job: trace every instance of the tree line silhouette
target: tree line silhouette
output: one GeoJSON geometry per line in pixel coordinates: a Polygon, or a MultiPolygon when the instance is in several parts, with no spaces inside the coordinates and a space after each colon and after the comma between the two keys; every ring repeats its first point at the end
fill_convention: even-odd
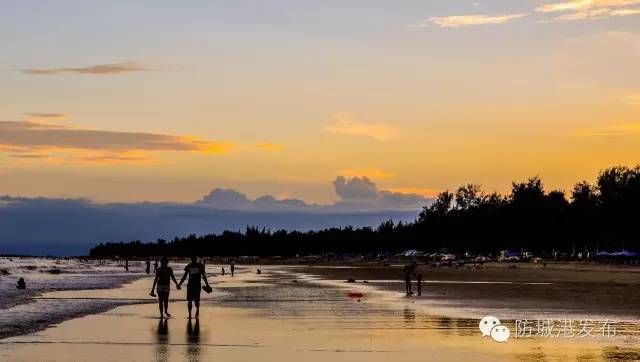
{"type": "Polygon", "coordinates": [[[431,205],[424,207],[416,220],[409,223],[385,221],[376,228],[368,227],[357,228],[351,227],[331,228],[306,232],[281,230],[273,231],[248,225],[244,232],[225,231],[219,234],[196,235],[147,243],[139,241],[101,243],[90,250],[92,257],[147,257],[163,255],[187,256],[194,253],[203,256],[276,256],[317,255],[329,253],[346,254],[364,254],[395,253],[409,249],[436,251],[445,248],[452,252],[493,253],[506,248],[550,254],[553,250],[566,252],[608,250],[640,250],[639,226],[640,194],[640,165],[633,168],[619,166],[606,169],[600,173],[595,183],[578,182],[568,194],[560,190],[545,191],[542,179],[536,176],[524,182],[513,182],[510,194],[485,193],[479,185],[469,184],[460,187],[454,192],[445,191],[439,194],[431,205]]]}

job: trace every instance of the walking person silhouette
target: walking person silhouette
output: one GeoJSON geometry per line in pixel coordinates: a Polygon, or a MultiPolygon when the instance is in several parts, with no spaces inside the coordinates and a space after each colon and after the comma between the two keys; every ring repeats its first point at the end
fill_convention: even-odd
{"type": "Polygon", "coordinates": [[[207,289],[211,289],[208,282],[205,271],[205,268],[203,264],[198,262],[196,256],[191,256],[191,263],[184,267],[185,272],[179,284],[180,287],[188,276],[187,293],[189,320],[192,316],[192,304],[195,303],[196,309],[195,317],[199,318],[200,295],[201,289],[201,279],[204,280],[207,289]]]}
{"type": "Polygon", "coordinates": [[[155,297],[154,290],[157,284],[157,292],[160,315],[161,320],[163,317],[163,309],[167,318],[172,316],[168,312],[168,305],[170,290],[170,281],[173,280],[176,285],[177,289],[181,289],[174,275],[172,268],[168,267],[168,261],[167,257],[162,257],[161,262],[161,266],[157,269],[150,295],[155,297]]]}

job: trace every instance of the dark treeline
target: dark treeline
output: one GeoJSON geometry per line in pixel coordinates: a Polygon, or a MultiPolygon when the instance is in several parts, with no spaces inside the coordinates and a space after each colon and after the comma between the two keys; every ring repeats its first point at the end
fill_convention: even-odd
{"type": "Polygon", "coordinates": [[[566,252],[606,250],[639,249],[640,165],[634,168],[614,167],[602,171],[593,185],[585,181],[576,184],[570,192],[556,190],[546,191],[540,178],[534,177],[524,182],[513,183],[510,195],[484,193],[478,185],[471,184],[463,186],[454,192],[445,191],[439,194],[433,204],[424,208],[415,222],[395,224],[391,221],[384,222],[376,228],[358,228],[346,227],[304,232],[279,230],[272,231],[249,226],[245,232],[226,232],[201,236],[192,235],[171,241],[159,240],[154,243],[131,242],[101,244],[91,249],[90,256],[148,256],[167,255],[186,256],[193,253],[204,256],[288,256],[331,253],[353,253],[364,254],[385,252],[394,253],[408,249],[434,251],[444,248],[454,252],[494,253],[501,249],[524,249],[538,253],[549,253],[553,250],[566,252]]]}

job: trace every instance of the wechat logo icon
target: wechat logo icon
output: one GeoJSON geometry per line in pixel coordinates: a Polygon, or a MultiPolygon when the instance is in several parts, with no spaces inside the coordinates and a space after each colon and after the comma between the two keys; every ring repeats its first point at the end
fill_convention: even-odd
{"type": "Polygon", "coordinates": [[[493,316],[486,316],[480,320],[479,327],[483,337],[489,336],[496,342],[502,343],[503,342],[507,342],[510,336],[510,331],[507,326],[502,325],[499,319],[493,316]]]}

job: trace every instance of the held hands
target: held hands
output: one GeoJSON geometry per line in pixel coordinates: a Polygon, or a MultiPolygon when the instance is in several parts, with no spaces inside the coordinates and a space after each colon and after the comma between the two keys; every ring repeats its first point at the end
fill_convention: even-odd
{"type": "Polygon", "coordinates": [[[156,296],[153,290],[149,293],[150,296],[155,297],[156,297],[156,296]]]}

